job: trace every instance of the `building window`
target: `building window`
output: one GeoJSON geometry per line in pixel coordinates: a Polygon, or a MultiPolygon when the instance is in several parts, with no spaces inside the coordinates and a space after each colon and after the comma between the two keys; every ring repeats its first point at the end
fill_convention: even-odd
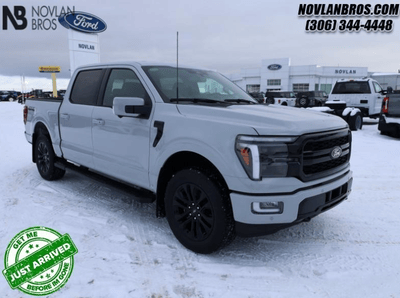
{"type": "Polygon", "coordinates": [[[332,84],[321,84],[320,89],[321,91],[325,91],[328,95],[331,91],[332,89],[332,84]]]}
{"type": "Polygon", "coordinates": [[[315,84],[315,88],[314,89],[315,91],[319,91],[319,84],[315,84]]]}
{"type": "Polygon", "coordinates": [[[267,81],[267,85],[270,86],[280,86],[281,84],[281,79],[270,79],[268,80],[267,81]]]}
{"type": "Polygon", "coordinates": [[[293,84],[293,92],[298,92],[309,91],[309,84],[293,84]]]}
{"type": "Polygon", "coordinates": [[[249,93],[260,92],[260,85],[255,85],[255,84],[253,85],[246,85],[246,91],[249,93]]]}

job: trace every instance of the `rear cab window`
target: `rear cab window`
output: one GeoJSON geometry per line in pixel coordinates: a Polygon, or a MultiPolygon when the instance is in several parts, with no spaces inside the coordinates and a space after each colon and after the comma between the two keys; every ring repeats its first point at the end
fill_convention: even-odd
{"type": "Polygon", "coordinates": [[[337,82],[334,87],[332,91],[332,94],[370,94],[371,90],[368,81],[351,81],[347,82],[337,82]]]}
{"type": "Polygon", "coordinates": [[[103,76],[104,69],[96,69],[94,70],[84,70],[78,73],[75,79],[75,81],[72,89],[70,98],[70,102],[74,104],[91,105],[96,105],[98,96],[99,89],[103,76]]]}

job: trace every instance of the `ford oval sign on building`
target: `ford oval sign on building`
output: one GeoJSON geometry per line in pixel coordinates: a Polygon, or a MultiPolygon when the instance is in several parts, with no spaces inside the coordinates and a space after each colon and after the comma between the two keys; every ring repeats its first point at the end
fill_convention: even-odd
{"type": "Polygon", "coordinates": [[[269,70],[278,70],[282,68],[283,67],[279,64],[272,64],[267,67],[269,70]]]}
{"type": "Polygon", "coordinates": [[[72,29],[78,31],[86,33],[99,33],[105,31],[107,27],[106,23],[100,18],[94,15],[88,13],[75,11],[76,12],[71,12],[63,15],[59,17],[59,21],[61,25],[68,29],[72,29]]]}

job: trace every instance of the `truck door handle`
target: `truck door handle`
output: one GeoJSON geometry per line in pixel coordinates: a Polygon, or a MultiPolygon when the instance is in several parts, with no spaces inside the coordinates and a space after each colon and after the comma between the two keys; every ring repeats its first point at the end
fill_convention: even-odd
{"type": "Polygon", "coordinates": [[[69,114],[65,113],[62,113],[60,116],[62,119],[69,120],[70,117],[69,114]]]}
{"type": "Polygon", "coordinates": [[[92,122],[93,124],[100,125],[104,125],[105,123],[106,122],[102,119],[93,119],[92,122]]]}

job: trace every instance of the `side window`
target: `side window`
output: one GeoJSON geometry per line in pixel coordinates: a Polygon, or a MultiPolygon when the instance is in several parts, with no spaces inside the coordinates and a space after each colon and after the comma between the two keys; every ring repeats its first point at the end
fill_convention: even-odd
{"type": "Polygon", "coordinates": [[[70,100],[73,104],[92,105],[97,105],[97,100],[100,84],[102,79],[103,69],[96,69],[94,70],[88,70],[79,72],[75,80],[71,94],[70,100]]]}
{"type": "Polygon", "coordinates": [[[375,82],[373,82],[373,85],[376,93],[378,93],[382,91],[382,89],[379,84],[378,84],[375,82]]]}
{"type": "Polygon", "coordinates": [[[143,98],[148,106],[151,102],[150,98],[148,94],[142,85],[136,74],[132,70],[126,69],[113,69],[110,74],[106,87],[103,100],[103,106],[112,107],[114,98],[117,97],[136,97],[143,98]]]}

